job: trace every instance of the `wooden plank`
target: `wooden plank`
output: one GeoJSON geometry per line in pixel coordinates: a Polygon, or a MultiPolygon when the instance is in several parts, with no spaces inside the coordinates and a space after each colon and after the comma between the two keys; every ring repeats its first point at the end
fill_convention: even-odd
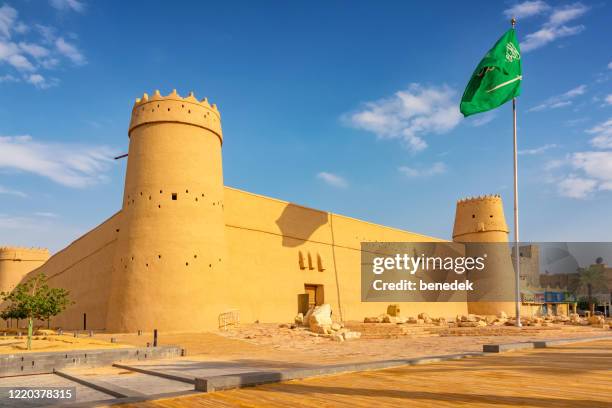
{"type": "Polygon", "coordinates": [[[189,406],[207,407],[373,407],[380,408],[401,406],[422,407],[455,407],[459,405],[474,407],[514,407],[518,406],[539,407],[612,407],[612,339],[593,342],[556,346],[543,349],[535,349],[471,359],[442,362],[419,366],[407,366],[374,371],[361,372],[291,381],[249,388],[125,405],[131,407],[160,407],[169,408],[189,406]]]}

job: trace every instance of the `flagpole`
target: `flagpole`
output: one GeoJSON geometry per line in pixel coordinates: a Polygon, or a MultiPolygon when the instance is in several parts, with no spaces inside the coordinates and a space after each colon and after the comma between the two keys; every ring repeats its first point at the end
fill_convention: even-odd
{"type": "MultiPolygon", "coordinates": [[[[520,309],[521,305],[520,292],[520,262],[519,239],[519,229],[518,206],[518,168],[517,145],[517,126],[516,103],[516,97],[512,98],[513,120],[513,142],[514,176],[514,252],[516,289],[515,293],[516,299],[516,326],[521,328],[520,309]]],[[[516,19],[513,17],[511,21],[512,28],[515,28],[516,23],[516,19]]]]}

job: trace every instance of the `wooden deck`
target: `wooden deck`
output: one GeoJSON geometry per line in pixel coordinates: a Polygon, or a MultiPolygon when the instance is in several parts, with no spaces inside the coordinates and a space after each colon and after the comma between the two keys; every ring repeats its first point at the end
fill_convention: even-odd
{"type": "Polygon", "coordinates": [[[130,407],[364,407],[452,407],[461,406],[480,407],[484,406],[529,407],[612,407],[612,339],[585,343],[578,343],[555,347],[438,363],[299,380],[248,388],[126,405],[130,407]]]}

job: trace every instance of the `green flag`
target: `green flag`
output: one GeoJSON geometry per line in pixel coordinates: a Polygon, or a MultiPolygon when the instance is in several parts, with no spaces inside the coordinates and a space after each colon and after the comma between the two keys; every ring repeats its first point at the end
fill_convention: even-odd
{"type": "Polygon", "coordinates": [[[465,116],[487,111],[498,107],[520,94],[520,86],[522,78],[520,49],[514,29],[509,29],[488,52],[478,65],[473,74],[463,94],[460,105],[460,111],[465,116]]]}

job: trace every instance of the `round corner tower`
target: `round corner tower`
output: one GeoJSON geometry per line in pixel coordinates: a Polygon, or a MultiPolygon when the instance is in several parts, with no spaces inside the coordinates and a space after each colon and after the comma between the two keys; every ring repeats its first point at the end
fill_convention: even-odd
{"type": "Polygon", "coordinates": [[[478,197],[463,199],[457,202],[453,235],[453,242],[466,243],[466,256],[481,256],[487,253],[486,268],[483,272],[487,275],[476,277],[477,294],[468,295],[468,309],[469,313],[485,315],[495,315],[503,311],[510,315],[514,314],[514,287],[515,283],[514,272],[508,244],[508,227],[505,220],[502,198],[498,195],[487,195],[478,197]]]}
{"type": "Polygon", "coordinates": [[[508,233],[509,231],[505,219],[502,200],[500,195],[487,195],[478,197],[462,199],[457,202],[454,227],[453,232],[453,241],[460,242],[508,242],[508,233]]]}
{"type": "Polygon", "coordinates": [[[9,292],[13,290],[17,284],[21,282],[24,277],[30,272],[44,264],[50,257],[49,250],[42,248],[6,247],[0,247],[0,292],[9,292]]]}
{"type": "Polygon", "coordinates": [[[122,218],[113,265],[113,272],[106,327],[109,331],[128,332],[139,330],[199,330],[210,324],[211,306],[216,302],[209,296],[216,291],[222,278],[226,251],[224,233],[222,154],[222,137],[220,113],[215,105],[210,105],[206,99],[198,101],[192,93],[183,99],[175,91],[164,97],[157,90],[151,98],[146,94],[134,102],[129,129],[129,148],[122,211],[122,218]]]}

